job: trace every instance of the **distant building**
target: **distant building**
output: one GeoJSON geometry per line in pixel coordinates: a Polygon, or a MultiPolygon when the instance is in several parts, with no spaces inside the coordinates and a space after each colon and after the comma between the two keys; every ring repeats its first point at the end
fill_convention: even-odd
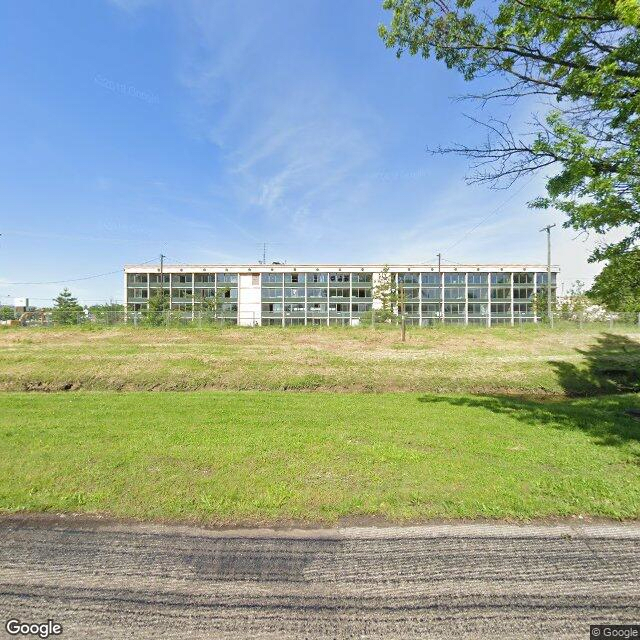
{"type": "MultiPolygon", "coordinates": [[[[383,265],[357,264],[256,264],[232,265],[165,265],[163,271],[163,288],[173,310],[180,311],[187,317],[197,317],[205,300],[218,300],[219,317],[240,325],[358,324],[360,317],[380,305],[373,298],[373,290],[383,270],[383,265]]],[[[447,265],[438,270],[436,265],[405,264],[387,266],[404,296],[404,311],[408,323],[426,325],[438,323],[495,325],[537,321],[533,303],[534,296],[547,286],[546,266],[529,264],[447,265]]],[[[156,265],[125,266],[125,302],[127,311],[145,311],[150,298],[160,289],[160,267],[156,265]]],[[[552,284],[554,294],[558,269],[553,267],[552,284]]]]}

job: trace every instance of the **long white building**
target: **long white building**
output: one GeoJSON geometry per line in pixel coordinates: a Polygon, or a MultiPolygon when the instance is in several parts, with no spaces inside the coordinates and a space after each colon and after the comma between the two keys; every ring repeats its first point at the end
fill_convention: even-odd
{"type": "MultiPolygon", "coordinates": [[[[380,301],[375,299],[375,290],[386,267],[404,301],[404,313],[408,323],[425,325],[441,323],[497,325],[537,321],[533,299],[547,287],[547,268],[538,264],[475,264],[438,266],[427,264],[272,264],[202,265],[163,265],[129,265],[125,267],[124,286],[126,309],[130,312],[147,310],[151,297],[159,294],[161,286],[172,311],[194,318],[213,309],[218,318],[241,325],[358,324],[361,318],[380,306],[380,301]]],[[[552,270],[553,295],[559,269],[555,266],[552,270]]]]}

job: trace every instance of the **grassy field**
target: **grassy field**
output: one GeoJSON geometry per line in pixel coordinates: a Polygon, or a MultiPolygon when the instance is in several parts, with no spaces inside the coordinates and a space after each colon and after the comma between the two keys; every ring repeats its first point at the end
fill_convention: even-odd
{"type": "Polygon", "coordinates": [[[439,393],[502,393],[569,396],[600,394],[640,390],[640,330],[612,331],[605,329],[560,329],[553,331],[533,325],[519,327],[473,328],[446,326],[432,328],[409,328],[407,342],[401,343],[397,329],[343,328],[292,328],[163,329],[121,328],[90,331],[78,327],[64,330],[8,328],[0,331],[0,390],[181,390],[249,390],[412,391],[439,393]]]}
{"type": "Polygon", "coordinates": [[[475,397],[463,395],[256,392],[166,393],[75,392],[46,394],[0,393],[0,510],[96,512],[125,517],[219,523],[268,523],[296,520],[330,523],[346,517],[371,516],[400,521],[419,521],[431,518],[530,518],[581,514],[619,518],[640,518],[640,422],[625,414],[630,407],[640,408],[640,397],[635,394],[567,400],[524,400],[509,396],[475,397]]]}

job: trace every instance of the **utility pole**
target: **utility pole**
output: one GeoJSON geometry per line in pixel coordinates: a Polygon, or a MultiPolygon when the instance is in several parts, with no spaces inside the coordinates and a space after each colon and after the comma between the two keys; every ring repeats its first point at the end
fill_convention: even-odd
{"type": "Polygon", "coordinates": [[[540,232],[546,231],[547,235],[547,309],[551,329],[554,325],[552,303],[552,293],[551,270],[551,229],[557,225],[555,224],[545,226],[540,232]]]}
{"type": "MultiPolygon", "coordinates": [[[[444,296],[444,290],[442,281],[441,266],[441,261],[442,253],[437,253],[438,261],[438,267],[439,283],[440,295],[444,296]]],[[[441,321],[444,325],[444,298],[440,302],[440,307],[441,321]]]]}
{"type": "MultiPolygon", "coordinates": [[[[160,313],[162,314],[164,310],[164,259],[166,256],[161,253],[160,256],[160,294],[161,298],[160,313]]],[[[168,312],[165,321],[165,325],[168,325],[168,312]]]]}

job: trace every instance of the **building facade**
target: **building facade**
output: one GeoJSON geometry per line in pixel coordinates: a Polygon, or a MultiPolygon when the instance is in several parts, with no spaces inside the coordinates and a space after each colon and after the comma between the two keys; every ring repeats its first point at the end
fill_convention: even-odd
{"type": "MultiPolygon", "coordinates": [[[[437,323],[495,325],[537,321],[534,298],[548,288],[546,266],[522,264],[468,265],[386,265],[347,264],[341,265],[277,264],[238,265],[165,265],[162,270],[159,265],[126,266],[124,275],[125,303],[128,312],[145,312],[152,297],[160,292],[161,283],[172,312],[179,312],[186,318],[196,318],[213,310],[219,320],[242,325],[357,324],[382,304],[375,297],[375,292],[386,270],[402,297],[405,318],[408,324],[429,325],[437,323]]],[[[552,293],[555,297],[557,269],[552,269],[552,293]]]]}

